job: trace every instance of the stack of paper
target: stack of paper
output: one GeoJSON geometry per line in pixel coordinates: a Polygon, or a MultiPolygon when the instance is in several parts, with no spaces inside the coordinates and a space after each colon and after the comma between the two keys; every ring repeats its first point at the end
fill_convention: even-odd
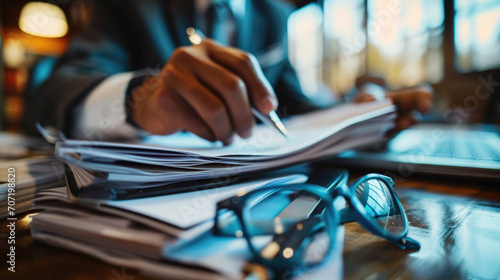
{"type": "Polygon", "coordinates": [[[73,140],[64,140],[56,144],[56,155],[70,167],[73,172],[76,187],[83,193],[100,198],[119,199],[136,196],[148,196],[146,189],[162,187],[175,192],[184,191],[196,186],[195,181],[204,186],[212,184],[226,184],[246,175],[334,155],[345,150],[373,144],[383,139],[386,131],[392,127],[395,109],[391,102],[374,102],[361,104],[347,104],[330,109],[291,118],[285,122],[290,138],[286,139],[271,127],[257,126],[252,137],[245,140],[238,138],[232,145],[225,147],[218,143],[210,143],[187,133],[181,133],[169,136],[149,137],[139,144],[130,144],[73,140]],[[140,189],[141,193],[131,193],[130,189],[140,189]],[[92,191],[81,191],[89,187],[92,191]]]}
{"type": "Polygon", "coordinates": [[[305,182],[308,176],[296,174],[241,183],[228,187],[164,196],[122,201],[103,201],[80,199],[70,200],[64,188],[45,191],[41,197],[35,200],[35,205],[46,210],[33,216],[30,226],[33,238],[38,241],[90,255],[114,265],[138,269],[146,273],[164,278],[189,279],[241,279],[244,267],[251,254],[244,239],[232,237],[216,237],[211,234],[217,201],[264,186],[279,185],[305,182]]]}
{"type": "Polygon", "coordinates": [[[9,217],[31,210],[32,199],[36,197],[39,192],[45,189],[63,186],[64,182],[63,165],[55,159],[52,153],[52,147],[39,139],[34,139],[14,134],[0,133],[0,220],[9,217]]]}
{"type": "MultiPolygon", "coordinates": [[[[269,178],[254,176],[254,181],[235,181],[247,175],[253,175],[302,162],[323,158],[347,149],[373,144],[383,139],[386,131],[392,127],[395,109],[390,103],[380,103],[352,104],[289,119],[285,123],[289,132],[289,139],[285,139],[271,127],[258,126],[249,140],[238,139],[229,147],[207,142],[187,133],[181,133],[165,137],[149,137],[142,142],[133,144],[64,140],[56,143],[56,156],[66,163],[71,172],[67,172],[68,188],[73,196],[68,196],[66,189],[48,190],[34,204],[47,210],[34,216],[31,223],[32,235],[35,240],[88,254],[116,265],[135,268],[164,277],[188,279],[240,279],[243,268],[250,255],[247,245],[242,238],[224,237],[215,237],[211,235],[216,202],[242,192],[266,185],[304,182],[308,178],[303,175],[269,178]],[[206,188],[220,183],[231,185],[224,188],[206,188]],[[176,194],[157,196],[166,193],[165,189],[175,192],[190,191],[176,194]],[[116,200],[148,195],[152,197],[129,200],[116,200]]],[[[334,265],[335,271],[327,275],[340,278],[340,249],[334,265]]]]}

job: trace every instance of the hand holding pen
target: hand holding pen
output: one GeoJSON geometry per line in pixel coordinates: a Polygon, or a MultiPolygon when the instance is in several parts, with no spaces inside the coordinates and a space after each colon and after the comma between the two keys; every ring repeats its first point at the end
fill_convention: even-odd
{"type": "MultiPolygon", "coordinates": [[[[277,114],[274,110],[271,111],[267,114],[265,114],[258,109],[252,106],[251,110],[254,116],[256,117],[265,124],[272,127],[276,128],[278,132],[282,134],[288,140],[288,132],[286,128],[277,114]]],[[[200,30],[190,27],[186,31],[189,41],[194,45],[199,45],[205,38],[204,34],[200,30]]]]}
{"type": "Polygon", "coordinates": [[[274,91],[262,72],[255,58],[250,54],[234,48],[222,46],[209,39],[200,40],[199,44],[187,47],[180,47],[174,51],[168,61],[159,74],[146,79],[143,84],[133,91],[128,101],[129,114],[133,121],[141,128],[151,133],[161,135],[171,134],[183,130],[192,132],[202,138],[212,141],[220,140],[226,145],[232,144],[234,133],[245,139],[251,136],[255,121],[253,115],[256,111],[266,116],[272,115],[277,106],[277,101],[274,91]]]}

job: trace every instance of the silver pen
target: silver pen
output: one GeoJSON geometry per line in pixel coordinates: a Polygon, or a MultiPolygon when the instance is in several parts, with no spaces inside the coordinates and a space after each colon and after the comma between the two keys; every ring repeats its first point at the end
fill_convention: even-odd
{"type": "MultiPolygon", "coordinates": [[[[276,129],[288,140],[288,131],[275,111],[271,111],[268,116],[264,114],[254,107],[252,106],[251,110],[252,114],[265,124],[272,126],[276,129]]],[[[200,44],[205,37],[203,33],[200,30],[190,27],[186,29],[186,32],[189,40],[192,45],[196,45],[200,44]]]]}

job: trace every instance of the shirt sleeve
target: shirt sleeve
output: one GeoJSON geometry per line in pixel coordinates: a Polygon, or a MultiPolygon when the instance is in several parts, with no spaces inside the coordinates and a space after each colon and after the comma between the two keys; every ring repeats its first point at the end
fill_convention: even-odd
{"type": "Polygon", "coordinates": [[[134,72],[126,72],[109,76],[95,87],[86,98],[76,106],[73,112],[73,125],[70,136],[73,138],[91,140],[111,140],[136,138],[146,136],[148,133],[132,125],[127,122],[126,101],[126,95],[127,89],[131,80],[134,76],[134,72]]]}

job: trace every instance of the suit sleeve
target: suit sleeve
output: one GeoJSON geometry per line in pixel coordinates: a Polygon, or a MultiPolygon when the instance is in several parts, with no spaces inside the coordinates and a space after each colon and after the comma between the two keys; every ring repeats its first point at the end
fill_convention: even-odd
{"type": "Polygon", "coordinates": [[[307,97],[302,90],[296,72],[288,61],[286,61],[275,86],[274,86],[277,97],[280,102],[278,110],[283,117],[309,112],[321,108],[320,104],[315,104],[312,100],[307,97]]]}
{"type": "Polygon", "coordinates": [[[129,55],[126,42],[121,30],[129,30],[123,26],[125,21],[120,18],[124,16],[119,5],[115,5],[116,1],[97,1],[93,19],[89,28],[78,35],[72,40],[65,54],[60,58],[51,75],[37,90],[26,104],[25,129],[27,133],[36,134],[34,123],[39,122],[43,125],[50,125],[66,133],[70,133],[72,121],[72,112],[76,105],[84,99],[88,93],[102,81],[113,74],[129,71],[129,55]]]}

